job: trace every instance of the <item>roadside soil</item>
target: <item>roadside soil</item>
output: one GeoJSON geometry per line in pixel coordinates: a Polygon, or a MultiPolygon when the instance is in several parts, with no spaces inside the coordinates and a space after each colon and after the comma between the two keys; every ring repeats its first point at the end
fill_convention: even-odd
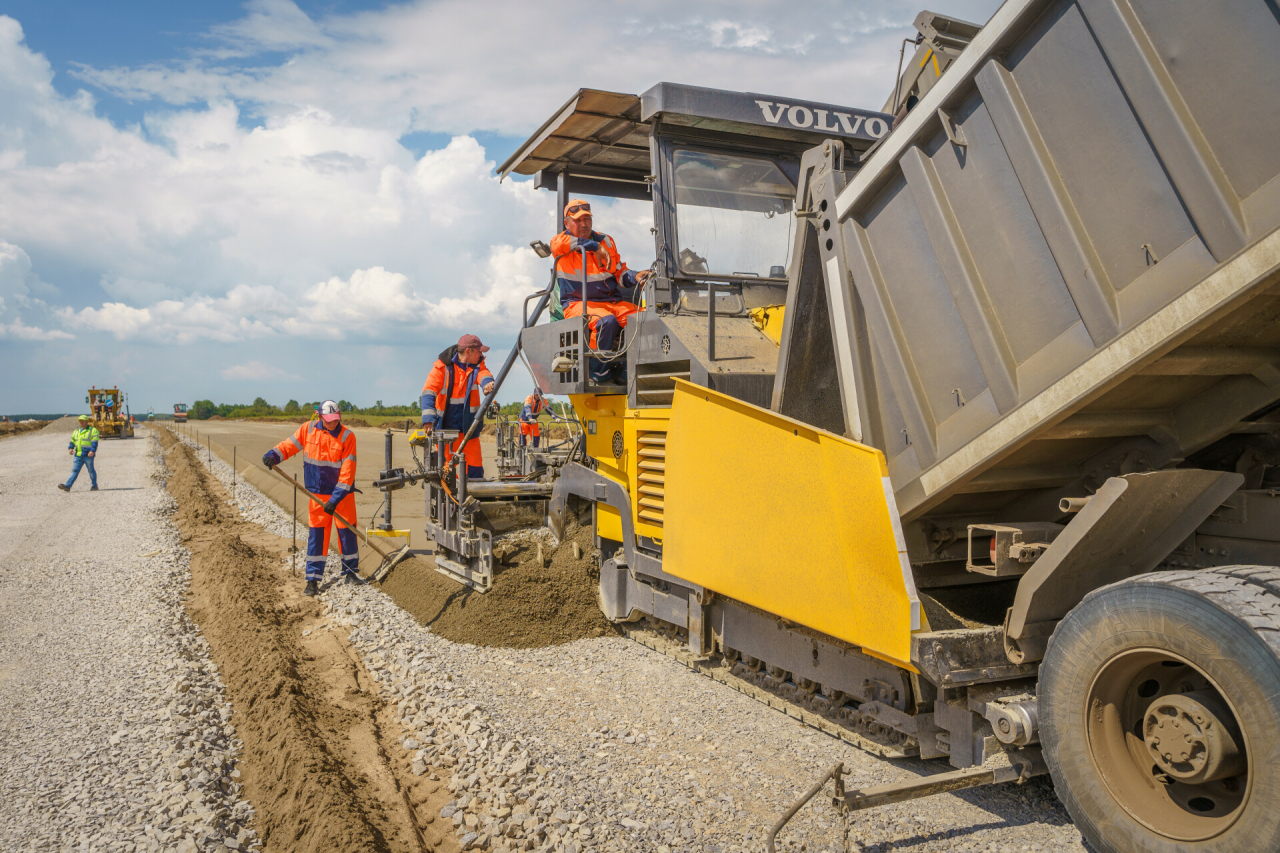
{"type": "Polygon", "coordinates": [[[412,774],[398,741],[405,735],[392,709],[387,708],[344,632],[324,619],[320,603],[301,594],[302,580],[291,576],[286,557],[289,542],[237,517],[222,487],[168,429],[157,429],[171,474],[166,486],[179,505],[173,519],[190,554],[192,578],[188,612],[209,642],[233,709],[232,722],[244,743],[240,766],[245,794],[257,811],[256,828],[267,851],[457,851],[457,841],[435,817],[449,796],[438,781],[412,774]]]}
{"type": "Polygon", "coordinates": [[[34,422],[30,423],[20,422],[0,422],[0,438],[5,438],[44,429],[50,422],[34,422]]]}

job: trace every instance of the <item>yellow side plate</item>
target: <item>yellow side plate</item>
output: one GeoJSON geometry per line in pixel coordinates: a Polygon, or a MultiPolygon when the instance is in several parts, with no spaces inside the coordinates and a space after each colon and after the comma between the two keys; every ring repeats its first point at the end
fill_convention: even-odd
{"type": "Polygon", "coordinates": [[[920,629],[920,609],[883,456],[878,450],[678,379],[667,436],[663,570],[721,594],[853,644],[877,656],[910,667],[910,633],[920,629]]]}

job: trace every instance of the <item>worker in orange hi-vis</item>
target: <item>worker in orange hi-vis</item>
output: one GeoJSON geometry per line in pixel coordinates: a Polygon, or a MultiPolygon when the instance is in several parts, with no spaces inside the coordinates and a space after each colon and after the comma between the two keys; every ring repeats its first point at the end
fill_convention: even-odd
{"type": "Polygon", "coordinates": [[[545,403],[541,390],[535,387],[534,392],[527,397],[519,417],[521,437],[519,442],[522,447],[527,445],[531,436],[533,448],[539,447],[540,439],[540,424],[538,419],[544,407],[545,403]]]}
{"type": "MultiPolygon", "coordinates": [[[[555,259],[559,299],[565,318],[581,316],[583,308],[582,300],[583,264],[582,249],[586,250],[586,304],[592,349],[611,350],[620,329],[626,326],[630,315],[638,312],[634,290],[646,280],[649,271],[636,272],[629,270],[621,260],[612,237],[594,231],[590,203],[577,198],[567,204],[564,211],[565,230],[552,239],[550,246],[555,259]]],[[[625,383],[625,364],[592,359],[590,369],[592,381],[621,383],[625,383]]]]}
{"type": "Polygon", "coordinates": [[[340,408],[336,402],[329,400],[320,405],[317,418],[301,425],[295,434],[264,454],[263,462],[269,469],[300,452],[304,454],[304,487],[324,502],[323,506],[309,501],[309,533],[306,563],[306,596],[316,596],[324,573],[335,514],[347,526],[337,525],[342,564],[342,579],[345,583],[358,581],[358,544],[353,530],[357,517],[355,501],[356,439],[353,432],[342,425],[340,408]]]}
{"type": "MultiPolygon", "coordinates": [[[[484,353],[490,350],[474,334],[464,334],[455,345],[443,351],[435,362],[424,385],[421,397],[422,427],[428,431],[438,428],[466,433],[479,413],[483,394],[487,394],[495,381],[484,360],[484,353]]],[[[484,478],[483,460],[478,435],[466,444],[464,451],[469,479],[484,478]]],[[[450,451],[456,453],[463,436],[460,435],[453,443],[450,451]]]]}

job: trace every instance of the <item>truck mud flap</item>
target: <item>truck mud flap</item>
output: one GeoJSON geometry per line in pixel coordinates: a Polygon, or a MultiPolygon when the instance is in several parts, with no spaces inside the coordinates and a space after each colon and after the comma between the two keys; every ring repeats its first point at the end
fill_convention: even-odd
{"type": "Polygon", "coordinates": [[[1242,474],[1192,469],[1176,469],[1109,478],[1083,507],[1021,580],[1005,630],[1008,655],[1016,664],[1042,659],[1052,627],[1093,590],[1154,569],[1244,483],[1242,474]]]}

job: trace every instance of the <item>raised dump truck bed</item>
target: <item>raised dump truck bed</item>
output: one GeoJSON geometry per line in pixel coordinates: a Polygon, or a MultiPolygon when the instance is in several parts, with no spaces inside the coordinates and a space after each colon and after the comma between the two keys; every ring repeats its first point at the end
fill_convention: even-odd
{"type": "Polygon", "coordinates": [[[823,271],[834,329],[791,326],[782,354],[802,369],[780,368],[776,399],[782,411],[812,421],[822,414],[813,389],[825,380],[806,355],[833,331],[844,415],[831,407],[822,424],[883,449],[903,518],[989,512],[1003,506],[1028,507],[1020,519],[1052,515],[1060,497],[1090,494],[1107,475],[1165,468],[1254,423],[1280,396],[1280,306],[1274,292],[1280,258],[1280,108],[1280,30],[1273,5],[1263,2],[1204,3],[1199,0],[1009,0],[939,81],[848,179],[814,173],[813,255],[789,302],[801,318],[811,312],[823,271]]]}

